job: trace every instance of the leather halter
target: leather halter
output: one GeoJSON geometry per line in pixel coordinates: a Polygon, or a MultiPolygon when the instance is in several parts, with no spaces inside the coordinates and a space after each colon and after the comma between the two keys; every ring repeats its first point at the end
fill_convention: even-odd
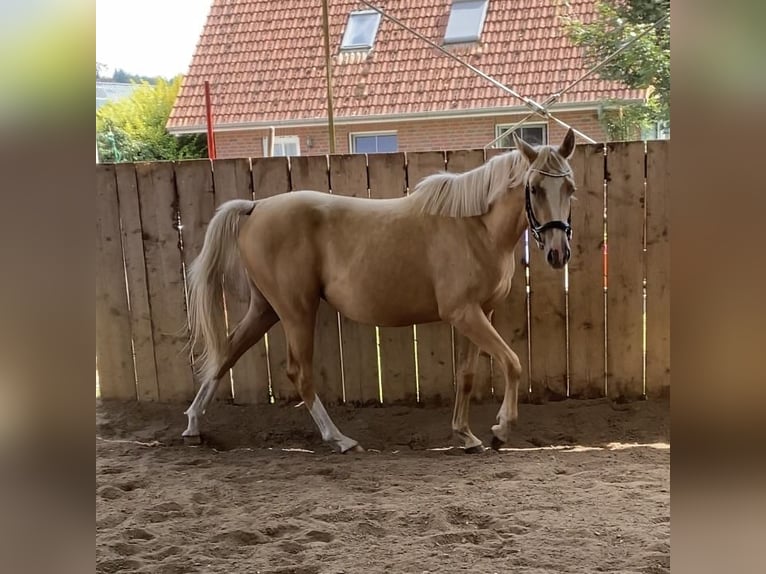
{"type": "MultiPolygon", "coordinates": [[[[525,191],[526,215],[531,233],[540,249],[544,249],[544,243],[542,239],[542,233],[549,229],[559,229],[565,232],[568,240],[571,240],[572,235],[571,220],[571,208],[567,221],[555,220],[550,221],[544,224],[540,224],[533,211],[531,199],[531,187],[528,178],[527,180],[525,191]]],[[[571,170],[563,173],[553,173],[531,167],[530,171],[534,171],[550,177],[566,177],[571,175],[571,170]]]]}

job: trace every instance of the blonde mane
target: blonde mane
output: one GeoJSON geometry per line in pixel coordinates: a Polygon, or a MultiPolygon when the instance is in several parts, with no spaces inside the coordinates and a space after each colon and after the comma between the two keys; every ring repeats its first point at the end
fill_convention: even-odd
{"type": "Polygon", "coordinates": [[[495,156],[480,166],[464,173],[453,173],[441,172],[428,176],[419,182],[408,199],[414,210],[424,214],[452,217],[470,217],[487,213],[494,200],[508,189],[522,183],[529,165],[525,157],[517,149],[509,152],[495,156]]]}
{"type": "Polygon", "coordinates": [[[569,169],[567,162],[550,146],[541,146],[537,148],[538,155],[531,167],[525,155],[516,150],[495,156],[480,166],[464,173],[454,173],[440,172],[426,177],[416,185],[411,195],[406,198],[413,210],[423,214],[453,217],[470,217],[486,214],[495,200],[511,188],[526,184],[528,169],[532,167],[539,169],[547,168],[557,171],[564,171],[569,169]]]}

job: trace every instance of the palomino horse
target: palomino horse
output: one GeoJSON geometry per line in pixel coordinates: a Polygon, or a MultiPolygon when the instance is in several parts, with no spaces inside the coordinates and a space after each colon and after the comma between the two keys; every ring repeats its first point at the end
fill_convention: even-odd
{"type": "Polygon", "coordinates": [[[422,180],[410,196],[387,200],[351,198],[310,191],[293,192],[258,201],[236,200],[222,204],[208,226],[202,251],[189,270],[189,304],[193,342],[202,344],[197,371],[203,384],[188,410],[185,437],[199,437],[199,418],[204,413],[223,374],[278,321],[282,322],[288,347],[287,372],[325,440],[339,451],[362,450],[356,441],[342,434],[332,421],[315,392],[311,378],[315,320],[321,297],[349,319],[371,325],[394,327],[442,320],[451,324],[470,341],[459,353],[459,381],[451,428],[468,451],[482,451],[482,443],[469,429],[468,412],[474,370],[480,348],[492,356],[505,377],[505,396],[492,429],[492,446],[498,447],[508,440],[510,427],[518,418],[517,402],[521,368],[520,360],[494,329],[488,316],[496,304],[508,296],[514,269],[514,249],[527,226],[553,268],[562,268],[569,259],[570,199],[576,187],[568,161],[574,151],[575,137],[570,129],[560,147],[546,146],[534,147],[513,135],[517,150],[494,157],[481,166],[462,174],[437,173],[422,180]],[[222,278],[229,284],[245,282],[251,293],[247,314],[227,337],[222,300],[222,278]]]}

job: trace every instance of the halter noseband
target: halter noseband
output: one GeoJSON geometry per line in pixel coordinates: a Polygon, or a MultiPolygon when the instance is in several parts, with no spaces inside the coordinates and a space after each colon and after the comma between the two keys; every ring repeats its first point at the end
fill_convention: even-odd
{"type": "MultiPolygon", "coordinates": [[[[571,240],[572,235],[571,220],[571,210],[566,222],[559,220],[553,220],[541,225],[534,213],[531,201],[531,187],[528,179],[525,190],[526,213],[530,230],[539,248],[543,250],[544,246],[541,234],[548,229],[559,229],[565,232],[568,240],[571,240]]],[[[530,171],[534,171],[550,177],[565,177],[571,175],[571,170],[563,173],[553,173],[530,167],[530,171]]]]}

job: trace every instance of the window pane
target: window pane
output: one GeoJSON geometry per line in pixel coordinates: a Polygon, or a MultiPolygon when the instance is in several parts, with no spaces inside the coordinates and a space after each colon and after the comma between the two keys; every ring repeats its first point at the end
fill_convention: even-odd
{"type": "Polygon", "coordinates": [[[486,11],[487,0],[471,0],[463,1],[453,0],[452,8],[450,14],[444,40],[446,42],[469,42],[478,40],[480,36],[486,11]]]}
{"type": "Polygon", "coordinates": [[[354,153],[374,153],[377,151],[376,146],[376,136],[354,136],[353,142],[354,144],[354,153]]]}
{"type": "Polygon", "coordinates": [[[537,126],[535,127],[522,127],[520,130],[520,134],[523,139],[527,142],[533,145],[542,145],[545,143],[544,130],[543,126],[537,126]]]}
{"type": "MultiPolygon", "coordinates": [[[[546,126],[527,126],[517,128],[516,134],[527,142],[533,145],[543,145],[547,143],[546,126]]],[[[501,133],[508,134],[496,142],[495,146],[499,148],[514,148],[513,141],[510,131],[510,126],[496,126],[496,132],[497,136],[501,133]]]]}
{"type": "Polygon", "coordinates": [[[506,128],[500,128],[500,132],[504,133],[509,135],[505,135],[495,143],[495,146],[499,148],[510,148],[514,147],[512,138],[509,134],[510,129],[506,128]]]}
{"type": "Polygon", "coordinates": [[[377,137],[377,152],[382,153],[396,152],[398,148],[397,134],[390,134],[388,135],[382,135],[377,137]]]}
{"type": "Polygon", "coordinates": [[[380,135],[370,134],[368,135],[357,135],[353,136],[353,153],[381,153],[396,152],[398,149],[398,143],[397,134],[382,134],[380,135]]]}
{"type": "Polygon", "coordinates": [[[273,154],[275,157],[280,156],[285,156],[285,150],[283,144],[281,143],[274,142],[273,150],[273,154]]]}
{"type": "Polygon", "coordinates": [[[284,154],[290,156],[299,156],[298,150],[298,146],[296,142],[288,142],[283,144],[284,154]]]}
{"type": "Polygon", "coordinates": [[[374,42],[375,37],[380,20],[380,14],[376,13],[350,13],[347,25],[342,42],[341,48],[371,48],[374,42]]]}

